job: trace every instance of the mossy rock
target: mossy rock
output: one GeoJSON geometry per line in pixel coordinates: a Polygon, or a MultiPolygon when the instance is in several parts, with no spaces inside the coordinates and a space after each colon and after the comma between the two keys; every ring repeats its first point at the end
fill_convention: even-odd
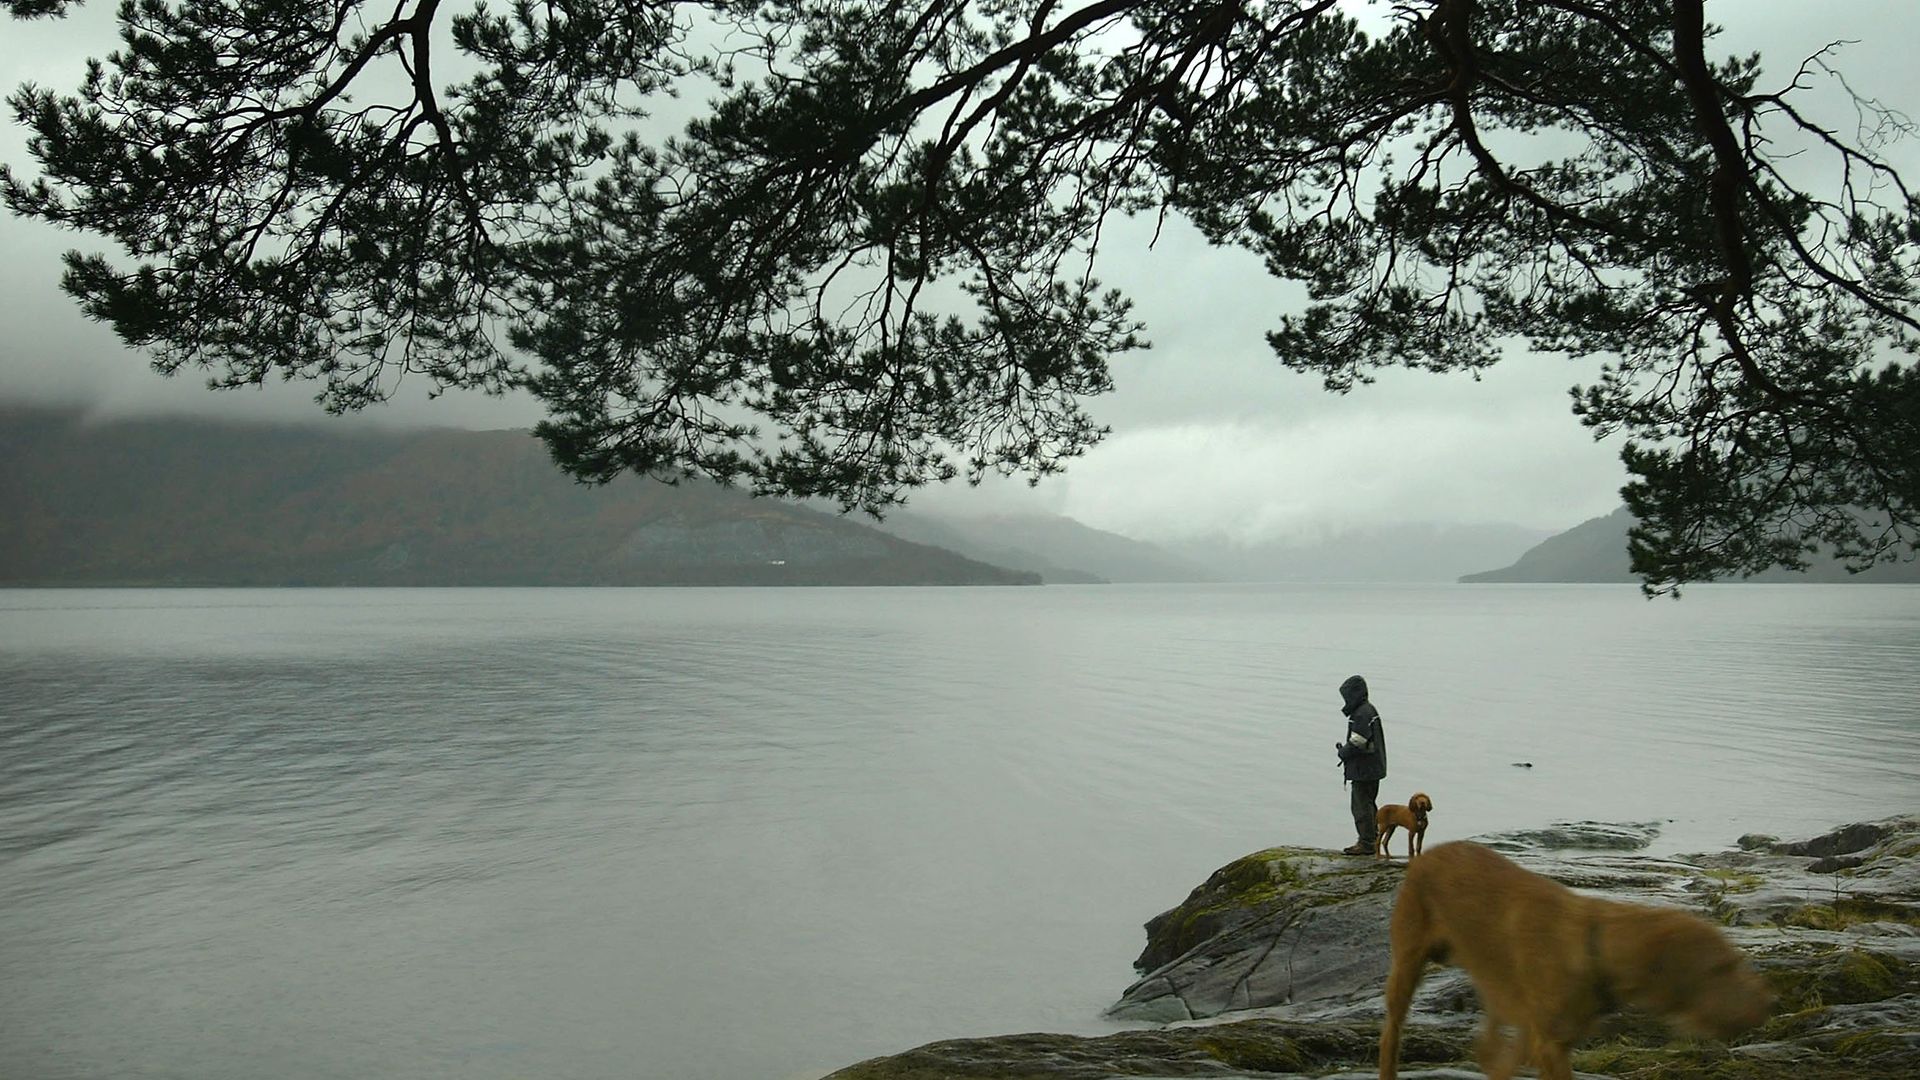
{"type": "Polygon", "coordinates": [[[1239,859],[1216,872],[1217,889],[1213,895],[1213,904],[1201,911],[1221,910],[1230,907],[1249,907],[1276,898],[1284,886],[1297,885],[1303,878],[1298,862],[1314,853],[1292,848],[1272,848],[1239,859]]]}
{"type": "Polygon", "coordinates": [[[1784,1048],[1780,1053],[1750,1054],[1715,1044],[1677,1044],[1655,1047],[1609,1044],[1576,1051],[1572,1061],[1575,1071],[1631,1080],[1784,1080],[1881,1080],[1886,1074],[1874,1072],[1871,1064],[1829,1059],[1821,1055],[1784,1048]]]}
{"type": "Polygon", "coordinates": [[[1915,1074],[1920,1063],[1920,1047],[1911,1036],[1874,1030],[1822,1035],[1819,1030],[1832,1011],[1820,1006],[1778,1018],[1761,1031],[1732,1046],[1710,1041],[1678,1040],[1655,1044],[1620,1038],[1575,1051],[1572,1062],[1577,1071],[1636,1080],[1772,1080],[1789,1076],[1799,1080],[1857,1080],[1915,1074]]]}
{"type": "Polygon", "coordinates": [[[1820,1028],[1828,1019],[1830,1012],[1825,1005],[1814,1005],[1778,1012],[1761,1028],[1756,1041],[1784,1041],[1805,1038],[1820,1028]]]}
{"type": "Polygon", "coordinates": [[[1747,870],[1724,868],[1711,868],[1701,871],[1701,877],[1690,887],[1700,894],[1708,913],[1722,923],[1730,925],[1738,923],[1742,916],[1741,908],[1732,901],[1732,897],[1756,892],[1766,883],[1763,875],[1747,870]]]}
{"type": "MultiPolygon", "coordinates": [[[[1223,865],[1180,904],[1151,920],[1145,965],[1157,948],[1164,957],[1109,1013],[1134,1019],[1183,1020],[1255,1008],[1270,1010],[1260,1018],[1121,1032],[1097,1038],[1036,1034],[937,1043],[845,1069],[832,1080],[1115,1080],[1126,1076],[1226,1080],[1373,1075],[1392,892],[1402,879],[1402,865],[1309,848],[1276,846],[1223,865]]],[[[1718,864],[1624,857],[1532,858],[1538,871],[1601,894],[1672,902],[1678,886],[1742,929],[1733,935],[1753,956],[1781,999],[1770,1022],[1731,1044],[1677,1040],[1664,1021],[1631,1009],[1608,1019],[1574,1058],[1583,1075],[1632,1080],[1859,1080],[1920,1075],[1920,950],[1903,931],[1854,931],[1868,922],[1920,925],[1914,869],[1893,861],[1920,858],[1920,816],[1890,823],[1868,848],[1869,829],[1839,830],[1801,854],[1732,854],[1718,864]],[[1864,894],[1841,895],[1833,878],[1809,879],[1808,859],[1863,859],[1859,872],[1842,871],[1864,894]]],[[[1456,969],[1429,978],[1401,1050],[1408,1072],[1443,1067],[1448,1075],[1469,1075],[1475,1010],[1470,982],[1456,969]]]]}
{"type": "MultiPolygon", "coordinates": [[[[1387,877],[1371,859],[1352,867],[1336,861],[1343,857],[1319,849],[1285,846],[1254,852],[1216,870],[1179,905],[1146,922],[1147,944],[1133,966],[1143,974],[1160,968],[1205,941],[1257,919],[1284,903],[1312,904],[1321,891],[1307,886],[1357,874],[1373,874],[1387,890],[1397,884],[1397,874],[1387,877]]],[[[1356,890],[1337,886],[1322,898],[1327,902],[1346,898],[1356,890]]]]}
{"type": "Polygon", "coordinates": [[[1850,950],[1827,971],[1819,984],[1822,1001],[1828,1004],[1846,1004],[1882,1001],[1913,987],[1913,966],[1895,957],[1875,954],[1860,950],[1850,950]]]}
{"type": "Polygon", "coordinates": [[[1779,997],[1782,1014],[1789,1014],[1828,1005],[1876,1002],[1916,989],[1916,966],[1893,956],[1855,948],[1837,950],[1808,962],[1768,965],[1763,971],[1779,997]]]}
{"type": "Polygon", "coordinates": [[[1864,923],[1889,922],[1920,927],[1920,908],[1870,897],[1850,896],[1839,898],[1828,904],[1807,904],[1787,912],[1778,919],[1778,925],[1820,930],[1841,930],[1864,923]]]}
{"type": "Polygon", "coordinates": [[[1299,1073],[1310,1069],[1311,1063],[1300,1047],[1289,1039],[1266,1037],[1234,1030],[1235,1025],[1227,1025],[1198,1039],[1196,1045],[1210,1057],[1234,1068],[1248,1071],[1272,1073],[1299,1073]]]}
{"type": "MultiPolygon", "coordinates": [[[[1316,1074],[1377,1058],[1379,1033],[1376,1026],[1332,1023],[1302,1024],[1268,1020],[1254,1020],[1186,1029],[1199,1035],[1197,1044],[1217,1060],[1236,1069],[1252,1072],[1316,1074]]],[[[1471,1054],[1471,1034],[1468,1028],[1439,1029],[1423,1027],[1408,1027],[1402,1039],[1401,1062],[1416,1065],[1464,1063],[1471,1054]]]]}
{"type": "Polygon", "coordinates": [[[1730,868],[1708,868],[1699,872],[1709,883],[1707,891],[1715,891],[1728,894],[1748,893],[1757,890],[1766,880],[1762,874],[1749,870],[1730,868]]]}
{"type": "Polygon", "coordinates": [[[1845,1058],[1878,1058],[1889,1054],[1912,1050],[1912,1036],[1882,1031],[1864,1031],[1834,1039],[1829,1048],[1831,1052],[1845,1058]]]}
{"type": "MultiPolygon", "coordinates": [[[[1271,1074],[1318,1074],[1359,1061],[1370,1062],[1377,1052],[1378,1029],[1370,1025],[1289,1023],[1266,1018],[1224,1024],[1127,1032],[1098,1037],[1034,1034],[937,1042],[898,1055],[866,1061],[831,1074],[828,1080],[947,1080],[952,1077],[1003,1080],[1100,1080],[1116,1076],[1195,1077],[1271,1074]]],[[[1466,1058],[1466,1031],[1445,1032],[1409,1031],[1401,1060],[1414,1065],[1461,1062],[1466,1058]]]]}

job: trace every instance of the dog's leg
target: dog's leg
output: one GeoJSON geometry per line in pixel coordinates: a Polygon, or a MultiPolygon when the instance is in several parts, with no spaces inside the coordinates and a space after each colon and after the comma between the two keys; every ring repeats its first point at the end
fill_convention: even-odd
{"type": "Polygon", "coordinates": [[[1376,844],[1375,854],[1377,858],[1384,858],[1389,856],[1389,841],[1395,830],[1395,825],[1389,824],[1379,830],[1379,835],[1376,844]]]}
{"type": "Polygon", "coordinates": [[[1488,1080],[1512,1080],[1525,1056],[1527,1037],[1526,1032],[1510,1032],[1504,1018],[1489,1007],[1484,1017],[1483,1026],[1476,1039],[1474,1056],[1488,1080]]]}
{"type": "Polygon", "coordinates": [[[1541,1080],[1573,1080],[1574,1074],[1570,1061],[1571,1048],[1581,1043],[1591,1031],[1598,1014],[1594,1002],[1562,1000],[1550,1011],[1536,1016],[1536,1022],[1541,1025],[1532,1032],[1529,1057],[1538,1069],[1541,1080]]]}
{"type": "Polygon", "coordinates": [[[1423,851],[1424,843],[1425,822],[1418,825],[1410,834],[1410,851],[1409,858],[1423,851]]]}
{"type": "Polygon", "coordinates": [[[1394,1080],[1397,1076],[1397,1063],[1401,1039],[1401,1029],[1415,990],[1422,977],[1425,964],[1424,957],[1396,953],[1386,988],[1386,1013],[1380,1038],[1379,1059],[1379,1080],[1394,1080]]]}
{"type": "Polygon", "coordinates": [[[1391,962],[1385,993],[1385,1014],[1379,1048],[1379,1080],[1396,1080],[1402,1025],[1433,948],[1431,923],[1416,889],[1403,887],[1391,914],[1390,935],[1391,962]]]}
{"type": "Polygon", "coordinates": [[[1535,1062],[1538,1067],[1540,1080],[1573,1080],[1574,1075],[1570,1062],[1569,1048],[1566,1044],[1542,1037],[1537,1041],[1534,1052],[1535,1062]]]}

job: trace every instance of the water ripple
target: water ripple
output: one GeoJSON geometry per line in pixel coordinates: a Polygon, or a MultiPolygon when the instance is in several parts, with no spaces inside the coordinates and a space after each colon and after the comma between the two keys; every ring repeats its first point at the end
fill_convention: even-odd
{"type": "Polygon", "coordinates": [[[1345,795],[1333,757],[1341,679],[1364,672],[1389,723],[1391,799],[1421,786],[1436,797],[1436,839],[1571,818],[1665,819],[1668,849],[1723,845],[1745,831],[1792,833],[1915,807],[1920,781],[1920,590],[1889,588],[1699,589],[1679,604],[1646,604],[1629,588],[1111,588],[1011,590],[376,590],[0,593],[0,966],[17,992],[0,996],[0,1072],[23,1075],[397,1077],[520,1077],[780,1077],[972,1030],[1106,1030],[1097,1012],[1126,982],[1141,923],[1222,863],[1265,843],[1346,843],[1345,795]]]}

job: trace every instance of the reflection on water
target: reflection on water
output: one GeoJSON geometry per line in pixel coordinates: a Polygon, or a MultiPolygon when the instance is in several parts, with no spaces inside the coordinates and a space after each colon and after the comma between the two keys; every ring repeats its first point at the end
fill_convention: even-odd
{"type": "Polygon", "coordinates": [[[1098,1032],[1143,940],[1138,926],[1227,860],[1273,842],[1345,844],[1345,797],[1332,756],[1341,678],[1367,674],[1394,750],[1382,797],[1435,796],[1434,841],[1561,818],[1665,820],[1668,849],[1720,848],[1750,830],[1789,834],[1915,808],[1920,776],[1920,589],[1836,586],[1697,588],[1679,603],[1642,601],[1630,587],[1290,587],[929,590],[0,591],[0,1074],[39,1077],[798,1077],[937,1038],[1033,1029],[1098,1032]]]}

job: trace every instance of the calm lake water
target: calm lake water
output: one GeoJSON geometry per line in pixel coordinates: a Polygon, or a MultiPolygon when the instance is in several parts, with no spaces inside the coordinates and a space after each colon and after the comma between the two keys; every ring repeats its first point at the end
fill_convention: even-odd
{"type": "Polygon", "coordinates": [[[1111,1031],[1098,1014],[1130,982],[1144,922],[1238,855],[1279,842],[1341,846],[1352,839],[1331,745],[1342,731],[1337,683],[1365,673],[1390,733],[1388,796],[1433,795],[1432,841],[1557,820],[1665,820],[1664,850],[1721,849],[1752,830],[1797,835],[1920,807],[1920,588],[1741,585],[1693,589],[1677,604],[1613,586],[1118,586],[1015,589],[0,591],[0,1075],[10,1078],[788,1080],[940,1038],[1030,1030],[1111,1031]]]}

